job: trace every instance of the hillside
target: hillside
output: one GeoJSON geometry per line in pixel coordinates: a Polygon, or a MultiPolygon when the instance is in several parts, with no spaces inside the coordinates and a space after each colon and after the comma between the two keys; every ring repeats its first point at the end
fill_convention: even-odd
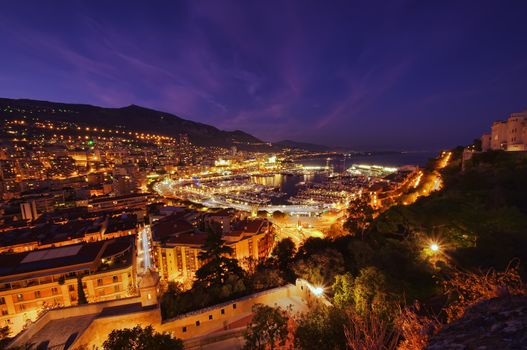
{"type": "Polygon", "coordinates": [[[437,335],[432,338],[426,350],[463,349],[525,349],[527,341],[527,296],[506,296],[482,302],[468,309],[463,317],[459,320],[441,330],[437,335]]]}
{"type": "Polygon", "coordinates": [[[196,145],[229,147],[234,145],[240,148],[255,147],[265,147],[264,143],[257,138],[240,130],[232,131],[224,131],[213,126],[184,119],[172,114],[158,111],[135,105],[119,108],[106,108],[83,104],[72,104],[24,99],[14,99],[0,98],[0,118],[5,119],[18,118],[22,116],[33,117],[45,120],[60,121],[66,121],[106,128],[121,128],[159,134],[176,137],[180,134],[187,134],[192,142],[196,145]]]}
{"type": "Polygon", "coordinates": [[[444,185],[442,190],[420,199],[411,205],[393,207],[376,218],[376,229],[384,234],[403,235],[423,239],[432,238],[441,242],[450,261],[464,268],[479,269],[485,270],[489,268],[504,269],[512,259],[519,259],[521,263],[521,273],[527,277],[527,249],[527,189],[524,182],[527,177],[527,154],[522,152],[493,151],[477,154],[465,164],[465,169],[461,170],[460,154],[453,158],[452,163],[442,171],[444,185]]]}

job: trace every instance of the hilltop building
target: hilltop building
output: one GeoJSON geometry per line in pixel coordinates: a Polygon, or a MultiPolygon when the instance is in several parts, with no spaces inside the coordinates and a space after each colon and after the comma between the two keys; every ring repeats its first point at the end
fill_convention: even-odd
{"type": "Polygon", "coordinates": [[[482,151],[494,150],[517,151],[527,151],[527,110],[524,111],[510,114],[506,121],[495,121],[492,125],[490,134],[485,134],[481,137],[482,151]]]}

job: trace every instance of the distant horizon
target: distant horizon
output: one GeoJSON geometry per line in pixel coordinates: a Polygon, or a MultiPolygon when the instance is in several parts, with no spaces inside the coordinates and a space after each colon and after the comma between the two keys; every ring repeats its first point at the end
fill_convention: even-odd
{"type": "MultiPolygon", "coordinates": [[[[285,141],[290,141],[298,143],[304,143],[327,147],[334,150],[337,149],[346,150],[346,152],[371,153],[381,152],[420,153],[428,153],[439,152],[445,149],[426,149],[416,150],[394,149],[356,149],[352,146],[332,145],[315,143],[307,141],[294,140],[288,139],[281,139],[273,141],[271,140],[260,140],[264,142],[278,143],[285,141]]],[[[164,113],[166,113],[179,118],[195,122],[202,122],[175,114],[174,113],[161,110],[146,106],[140,105],[133,103],[121,106],[105,106],[91,103],[83,102],[52,101],[35,98],[23,97],[12,97],[0,96],[0,99],[27,100],[53,103],[77,105],[84,105],[103,108],[116,109],[120,109],[132,106],[136,106],[164,113]]],[[[244,130],[238,129],[219,129],[216,125],[208,124],[221,130],[228,131],[240,131],[259,137],[244,130]]],[[[467,141],[468,144],[471,141],[467,141]]],[[[458,145],[450,147],[452,148],[458,145]]]]}

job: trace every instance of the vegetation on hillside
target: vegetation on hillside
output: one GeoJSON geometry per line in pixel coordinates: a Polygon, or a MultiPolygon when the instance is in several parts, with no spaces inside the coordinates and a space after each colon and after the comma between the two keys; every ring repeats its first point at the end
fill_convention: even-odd
{"type": "MultiPolygon", "coordinates": [[[[324,286],[326,295],[332,302],[332,306],[320,305],[295,318],[294,344],[300,349],[423,349],[430,338],[444,325],[461,317],[466,309],[483,300],[506,294],[524,294],[526,289],[521,277],[526,275],[525,262],[527,255],[527,155],[521,153],[489,152],[475,155],[461,167],[461,152],[457,149],[450,164],[440,172],[445,185],[442,190],[420,198],[410,205],[395,205],[373,219],[372,215],[359,215],[346,227],[355,234],[333,238],[309,238],[298,249],[295,255],[278,265],[282,273],[293,272],[291,276],[304,278],[314,284],[324,286]]],[[[355,207],[365,207],[360,202],[355,207]]]]}
{"type": "Polygon", "coordinates": [[[144,328],[138,325],[137,327],[117,330],[113,330],[109,335],[107,339],[103,344],[102,350],[121,350],[125,349],[130,350],[184,350],[183,340],[177,338],[173,338],[169,333],[161,333],[155,332],[151,325],[144,328]]]}

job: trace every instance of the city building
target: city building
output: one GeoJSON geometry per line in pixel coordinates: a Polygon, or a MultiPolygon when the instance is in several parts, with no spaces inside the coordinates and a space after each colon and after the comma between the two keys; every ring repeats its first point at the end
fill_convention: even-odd
{"type": "MultiPolygon", "coordinates": [[[[153,196],[147,193],[141,194],[131,194],[111,197],[113,196],[98,197],[90,200],[86,203],[89,211],[92,212],[112,210],[122,210],[134,208],[143,209],[146,215],[146,208],[148,204],[152,201],[153,196]]],[[[81,202],[80,205],[86,204],[81,202]]]]}
{"type": "MultiPolygon", "coordinates": [[[[171,215],[156,221],[152,228],[152,235],[154,258],[162,279],[166,281],[178,281],[183,283],[192,281],[195,272],[202,265],[198,257],[207,238],[207,233],[201,231],[178,215],[171,215]]],[[[256,260],[266,257],[270,254],[274,240],[272,225],[267,219],[247,219],[230,222],[231,231],[221,233],[226,245],[233,249],[233,257],[241,261],[251,258],[256,260]]]]}
{"type": "Polygon", "coordinates": [[[246,219],[235,222],[231,225],[232,231],[222,234],[227,246],[233,247],[233,256],[237,259],[241,261],[245,259],[252,259],[257,260],[269,256],[273,246],[274,238],[272,224],[266,219],[256,218],[258,219],[246,219]]]}
{"type": "Polygon", "coordinates": [[[38,217],[36,202],[35,200],[29,200],[31,201],[21,203],[20,206],[23,221],[24,220],[26,220],[31,222],[36,220],[38,217]]]}
{"type": "Polygon", "coordinates": [[[178,215],[171,215],[158,220],[152,227],[153,255],[162,279],[166,281],[176,281],[185,282],[192,279],[195,272],[200,266],[198,255],[207,238],[207,234],[199,231],[189,222],[180,218],[178,215]]]}
{"type": "Polygon", "coordinates": [[[78,286],[82,285],[87,301],[91,303],[128,297],[136,293],[135,236],[128,236],[119,238],[91,243],[85,243],[21,253],[0,255],[0,326],[9,326],[14,335],[22,330],[27,324],[36,319],[45,310],[58,307],[78,304],[79,296],[78,286]]]}
{"type": "Polygon", "coordinates": [[[527,110],[524,111],[510,114],[506,121],[495,121],[492,125],[490,134],[485,134],[481,137],[482,151],[494,150],[517,151],[527,151],[527,110]]]}

